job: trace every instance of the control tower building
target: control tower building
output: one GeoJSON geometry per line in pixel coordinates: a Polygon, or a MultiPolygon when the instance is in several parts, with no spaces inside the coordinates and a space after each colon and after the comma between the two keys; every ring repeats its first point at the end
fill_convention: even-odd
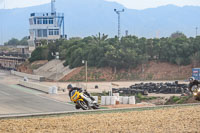
{"type": "Polygon", "coordinates": [[[29,33],[30,31],[30,37],[28,41],[29,47],[29,51],[31,52],[37,47],[42,45],[42,40],[46,40],[48,44],[49,41],[54,41],[61,38],[66,38],[64,31],[64,13],[56,13],[55,6],[55,0],[51,0],[51,12],[41,13],[31,13],[30,16],[29,20],[30,26],[29,33]]]}

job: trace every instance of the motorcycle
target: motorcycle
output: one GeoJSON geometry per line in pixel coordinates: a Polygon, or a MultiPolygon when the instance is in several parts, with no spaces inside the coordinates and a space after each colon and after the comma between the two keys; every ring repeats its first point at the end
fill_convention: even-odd
{"type": "Polygon", "coordinates": [[[75,106],[79,105],[77,106],[83,109],[83,110],[98,109],[99,109],[99,104],[94,100],[95,99],[85,94],[84,92],[82,93],[76,90],[75,90],[73,91],[72,91],[70,99],[77,105],[75,106]]]}
{"type": "Polygon", "coordinates": [[[196,100],[200,101],[200,87],[195,86],[193,87],[192,88],[193,96],[195,99],[196,100]]]}

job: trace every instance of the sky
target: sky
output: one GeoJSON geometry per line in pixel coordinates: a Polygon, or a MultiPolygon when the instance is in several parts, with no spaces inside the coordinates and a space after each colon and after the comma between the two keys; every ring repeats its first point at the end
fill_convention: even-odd
{"type": "Polygon", "coordinates": [[[142,9],[153,8],[160,6],[171,4],[179,6],[184,6],[189,5],[196,6],[200,6],[200,0],[106,0],[109,1],[114,1],[122,4],[126,7],[128,8],[142,10],[142,9]]]}
{"type": "MultiPolygon", "coordinates": [[[[200,6],[200,0],[105,0],[108,1],[114,1],[119,3],[123,5],[128,8],[132,9],[136,9],[140,10],[148,8],[154,8],[160,6],[171,4],[173,4],[179,6],[193,5],[194,6],[200,6]]],[[[0,0],[0,7],[1,9],[4,8],[4,1],[5,1],[5,8],[8,9],[24,7],[37,5],[49,3],[52,0],[4,0],[0,0]]],[[[58,1],[60,0],[56,0],[58,1]]]]}

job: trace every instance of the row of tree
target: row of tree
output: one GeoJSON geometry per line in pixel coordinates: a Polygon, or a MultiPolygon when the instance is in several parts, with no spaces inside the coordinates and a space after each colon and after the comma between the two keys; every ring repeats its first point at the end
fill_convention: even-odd
{"type": "Polygon", "coordinates": [[[103,34],[104,35],[99,34],[95,36],[91,36],[83,38],[71,38],[68,40],[58,40],[55,42],[48,43],[48,45],[43,41],[44,46],[36,48],[29,60],[32,62],[36,60],[42,60],[46,59],[50,60],[54,58],[53,53],[54,55],[56,51],[60,53],[60,59],[65,60],[64,65],[68,65],[72,68],[82,66],[82,60],[87,60],[89,66],[102,67],[111,67],[116,70],[116,69],[127,68],[132,68],[149,61],[154,60],[163,62],[167,62],[180,65],[187,65],[193,62],[199,62],[200,56],[200,36],[187,38],[183,33],[177,32],[168,37],[163,38],[157,39],[159,38],[148,39],[143,37],[139,38],[135,36],[127,36],[120,39],[116,37],[112,38],[108,38],[108,36],[103,34]]]}
{"type": "Polygon", "coordinates": [[[28,46],[28,37],[24,37],[20,40],[19,40],[15,38],[10,39],[9,41],[4,43],[4,46],[18,46],[19,45],[24,46],[28,46]]]}

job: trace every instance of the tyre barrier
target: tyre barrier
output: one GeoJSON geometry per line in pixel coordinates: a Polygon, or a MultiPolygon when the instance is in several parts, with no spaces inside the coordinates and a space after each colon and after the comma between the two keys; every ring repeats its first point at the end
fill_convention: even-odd
{"type": "Polygon", "coordinates": [[[188,85],[186,84],[178,84],[178,81],[176,81],[172,83],[165,82],[167,83],[145,83],[145,84],[143,83],[132,85],[128,88],[112,88],[112,92],[114,93],[127,94],[137,95],[135,94],[141,93],[143,95],[148,95],[148,93],[155,93],[172,94],[182,94],[187,92],[188,90],[188,85]]]}

